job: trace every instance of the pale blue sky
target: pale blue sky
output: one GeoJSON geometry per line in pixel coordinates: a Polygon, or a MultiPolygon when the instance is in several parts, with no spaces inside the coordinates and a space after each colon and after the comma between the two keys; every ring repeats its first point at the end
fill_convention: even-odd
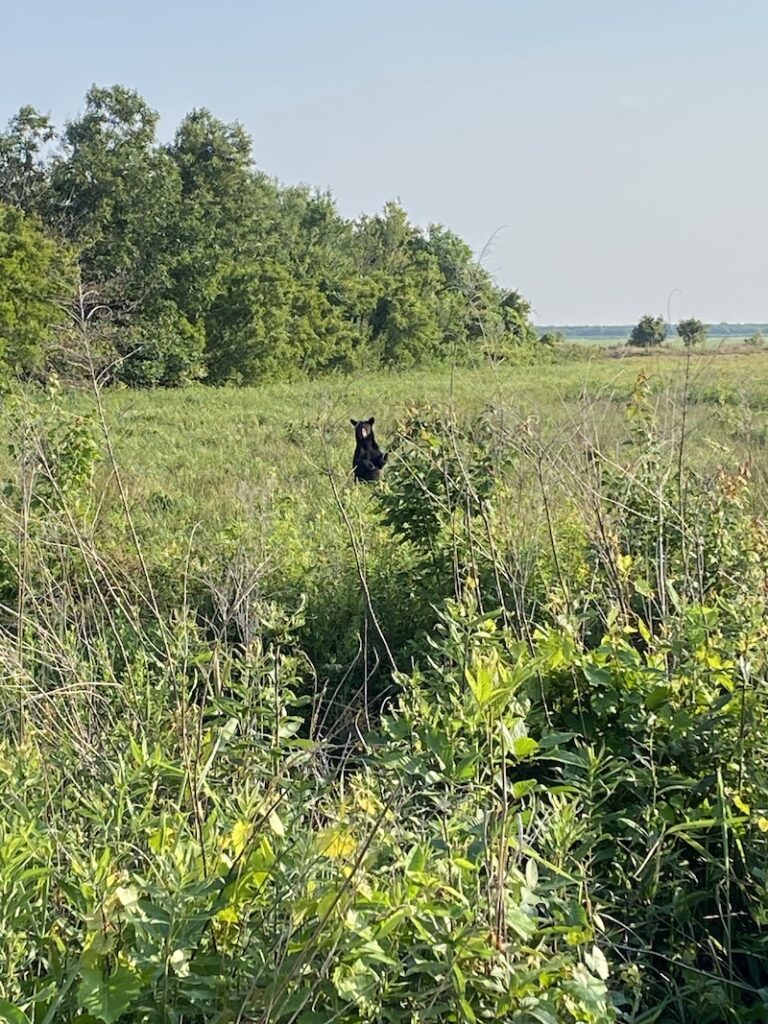
{"type": "Polygon", "coordinates": [[[345,215],[373,212],[397,196],[417,223],[442,222],[460,232],[478,252],[499,227],[487,264],[502,284],[519,288],[532,301],[539,323],[629,322],[645,312],[665,313],[672,288],[672,318],[693,314],[709,321],[768,320],[768,284],[764,251],[768,234],[768,1],[759,0],[391,0],[385,3],[345,0],[266,2],[262,0],[137,0],[119,5],[105,0],[5,0],[1,14],[0,119],[3,123],[25,102],[51,112],[59,123],[79,112],[90,83],[135,87],[161,115],[161,135],[169,138],[178,120],[193,107],[206,106],[224,120],[239,120],[253,136],[257,164],[286,183],[303,181],[332,189],[345,215]]]}

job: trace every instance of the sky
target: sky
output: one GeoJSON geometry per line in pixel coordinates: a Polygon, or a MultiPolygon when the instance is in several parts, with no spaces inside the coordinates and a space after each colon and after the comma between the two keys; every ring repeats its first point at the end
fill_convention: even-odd
{"type": "Polygon", "coordinates": [[[52,114],[58,125],[80,113],[90,84],[134,87],[161,116],[160,136],[169,139],[181,118],[193,108],[208,107],[219,119],[241,122],[253,137],[255,163],[287,184],[304,182],[331,190],[345,216],[377,212],[389,199],[399,199],[416,224],[442,223],[465,238],[502,286],[517,288],[532,304],[535,322],[545,324],[630,323],[647,313],[733,322],[768,322],[765,249],[768,238],[768,3],[764,0],[506,0],[189,0],[35,0],[34,4],[0,0],[0,125],[26,103],[52,114]]]}

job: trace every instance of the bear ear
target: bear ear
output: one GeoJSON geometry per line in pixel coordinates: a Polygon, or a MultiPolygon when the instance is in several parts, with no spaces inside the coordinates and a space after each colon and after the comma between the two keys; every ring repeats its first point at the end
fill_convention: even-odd
{"type": "Polygon", "coordinates": [[[358,423],[356,420],[351,418],[350,421],[351,425],[354,427],[356,427],[358,423]]]}
{"type": "Polygon", "coordinates": [[[368,422],[372,427],[373,423],[374,425],[375,419],[373,416],[369,418],[368,422]]]}
{"type": "Polygon", "coordinates": [[[385,464],[387,462],[389,454],[387,451],[386,453],[384,453],[382,461],[382,464],[385,464]]]}

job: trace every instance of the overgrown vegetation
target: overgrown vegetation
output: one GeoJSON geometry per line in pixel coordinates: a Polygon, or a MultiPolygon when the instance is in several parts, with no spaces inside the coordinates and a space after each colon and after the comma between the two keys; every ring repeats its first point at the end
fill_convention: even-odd
{"type": "Polygon", "coordinates": [[[74,292],[76,277],[72,254],[64,247],[56,245],[46,234],[33,216],[26,216],[19,210],[0,204],[0,381],[14,377],[27,377],[43,369],[46,347],[50,345],[53,329],[65,326],[67,321],[65,302],[74,292]]]}
{"type": "Polygon", "coordinates": [[[765,419],[768,401],[753,370],[744,384],[726,357],[647,375],[608,365],[380,377],[238,392],[236,401],[203,389],[153,395],[13,391],[2,412],[10,443],[0,515],[0,1018],[14,1022],[354,1022],[367,1021],[709,1022],[764,1020],[768,1011],[765,936],[767,848],[765,419]],[[381,487],[352,486],[349,416],[371,412],[391,454],[381,487]],[[373,393],[393,396],[387,409],[369,408],[373,393]]]}

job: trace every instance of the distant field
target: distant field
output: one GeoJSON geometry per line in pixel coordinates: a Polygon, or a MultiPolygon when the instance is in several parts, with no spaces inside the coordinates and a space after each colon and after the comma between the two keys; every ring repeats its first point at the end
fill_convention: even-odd
{"type": "Polygon", "coordinates": [[[565,339],[570,343],[590,345],[595,345],[601,347],[609,347],[619,345],[625,345],[627,340],[626,336],[605,337],[600,338],[581,336],[575,336],[565,339]]]}
{"type": "MultiPolygon", "coordinates": [[[[667,408],[672,430],[681,396],[685,362],[668,350],[641,353],[628,349],[615,359],[599,355],[548,365],[524,366],[489,366],[479,369],[450,368],[331,377],[237,389],[197,386],[174,390],[104,391],[105,410],[116,453],[139,522],[151,532],[184,532],[201,522],[200,531],[252,514],[254,505],[275,507],[283,499],[305,506],[309,517],[318,504],[332,500],[326,472],[330,467],[344,486],[350,475],[353,434],[348,419],[376,416],[376,431],[383,445],[390,445],[399,418],[410,409],[452,409],[458,418],[467,421],[487,408],[510,424],[530,420],[542,438],[600,432],[620,440],[625,429],[623,408],[640,371],[650,377],[660,408],[667,408]]],[[[760,461],[768,413],[768,352],[733,351],[730,344],[722,351],[695,352],[691,365],[690,393],[693,404],[689,426],[694,439],[705,433],[723,443],[751,446],[760,461]]],[[[78,409],[92,408],[90,396],[68,399],[78,409]]]]}
{"type": "MultiPolygon", "coordinates": [[[[127,477],[140,519],[166,530],[173,521],[188,526],[197,520],[222,522],[252,502],[274,504],[283,496],[306,505],[309,516],[318,503],[332,500],[325,470],[330,466],[343,482],[349,477],[353,438],[349,417],[376,416],[376,429],[383,444],[390,443],[397,419],[409,408],[450,407],[465,420],[490,407],[511,423],[532,418],[544,439],[561,433],[604,432],[620,435],[623,427],[623,406],[640,371],[649,375],[672,424],[681,390],[685,363],[665,352],[637,355],[630,351],[620,359],[594,358],[546,366],[487,367],[477,370],[443,368],[406,373],[382,373],[235,389],[188,388],[180,390],[106,393],[106,408],[119,460],[127,477]]],[[[761,446],[768,408],[768,353],[711,353],[695,353],[691,367],[690,393],[695,404],[691,420],[694,439],[705,432],[723,442],[761,446]]]]}
{"type": "MultiPolygon", "coordinates": [[[[571,343],[603,347],[626,346],[629,334],[603,337],[581,336],[569,336],[566,340],[571,343]]],[[[748,335],[742,336],[716,337],[708,337],[704,347],[708,350],[741,345],[745,345],[748,335]]],[[[682,348],[682,341],[676,337],[671,337],[664,343],[664,347],[682,348]]]]}
{"type": "MultiPolygon", "coordinates": [[[[354,628],[339,634],[338,607],[354,598],[356,572],[340,502],[365,536],[366,556],[395,572],[390,533],[379,528],[371,488],[354,486],[350,467],[355,440],[349,419],[374,416],[377,439],[393,455],[384,474],[384,488],[395,486],[403,457],[398,448],[398,423],[408,416],[449,418],[459,431],[481,430],[482,445],[515,452],[497,483],[508,493],[510,538],[533,551],[547,545],[535,452],[546,454],[546,486],[554,516],[568,522],[574,495],[583,486],[586,445],[594,445],[615,465],[626,463],[633,424],[626,409],[639,375],[647,377],[655,427],[666,458],[673,460],[681,428],[686,361],[668,350],[610,358],[595,349],[583,358],[536,366],[489,365],[476,369],[442,367],[409,372],[382,372],[271,384],[253,388],[194,387],[170,390],[116,390],[103,392],[104,412],[132,522],[126,521],[117,479],[104,453],[96,463],[92,530],[108,554],[133,576],[144,571],[135,554],[135,540],[169,602],[177,602],[184,578],[202,594],[221,573],[227,579],[242,561],[259,566],[267,593],[293,607],[308,593],[311,604],[309,650],[321,663],[341,663],[354,655],[354,628]],[[482,421],[491,425],[493,441],[482,433],[482,421]]],[[[768,485],[768,352],[695,352],[690,363],[685,428],[687,461],[708,474],[749,462],[754,481],[753,500],[764,511],[768,485]]],[[[66,397],[73,411],[93,411],[92,396],[66,397]]],[[[393,600],[393,614],[411,615],[401,601],[393,600]]],[[[11,469],[4,453],[0,470],[11,469]]],[[[405,621],[392,629],[408,632],[405,621]]]]}
{"type": "MultiPolygon", "coordinates": [[[[165,580],[172,595],[189,564],[200,581],[244,550],[267,567],[275,595],[291,603],[309,587],[354,572],[336,493],[362,523],[371,515],[371,489],[352,485],[351,466],[354,438],[349,419],[374,416],[378,441],[393,453],[384,482],[396,479],[398,421],[412,412],[427,417],[449,413],[459,429],[473,429],[481,414],[492,424],[502,446],[521,447],[506,484],[515,492],[515,541],[541,542],[542,519],[531,451],[546,452],[549,465],[547,484],[553,502],[565,509],[580,481],[586,443],[596,445],[615,464],[625,462],[631,427],[626,408],[639,374],[647,375],[659,438],[670,452],[681,429],[686,360],[668,350],[640,354],[629,350],[611,359],[595,348],[581,358],[539,366],[490,365],[477,369],[441,367],[410,372],[382,372],[271,384],[255,388],[194,387],[171,390],[116,390],[103,392],[104,411],[132,520],[130,530],[123,516],[117,481],[106,457],[96,463],[95,531],[127,571],[136,572],[133,528],[146,560],[165,580]]],[[[708,472],[749,462],[755,482],[752,499],[764,509],[768,480],[768,352],[745,352],[729,349],[692,354],[685,430],[688,459],[708,472]]],[[[370,557],[384,557],[391,539],[373,528],[366,534],[370,557]]],[[[75,411],[93,411],[92,396],[64,399],[75,411]]],[[[10,471],[9,455],[1,453],[0,472],[10,471]]]]}

